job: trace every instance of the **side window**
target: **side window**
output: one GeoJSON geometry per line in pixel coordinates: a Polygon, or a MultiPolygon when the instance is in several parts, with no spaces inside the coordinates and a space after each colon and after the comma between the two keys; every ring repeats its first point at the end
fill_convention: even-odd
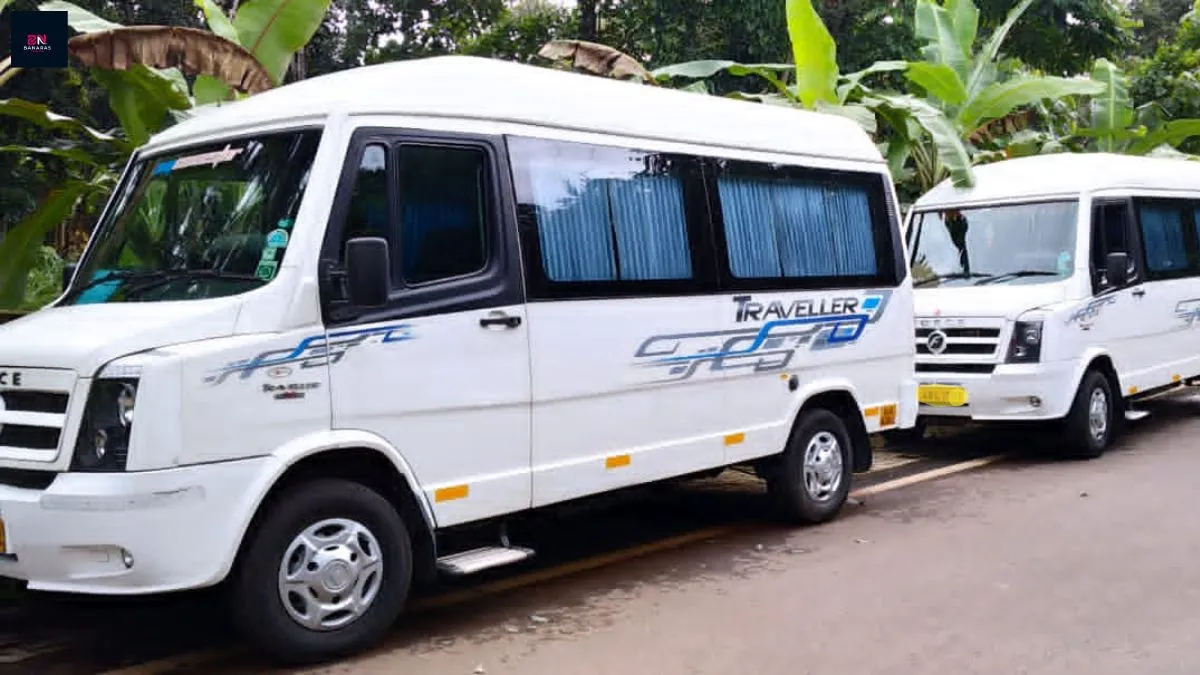
{"type": "Polygon", "coordinates": [[[1105,287],[1104,273],[1106,268],[1106,260],[1109,253],[1124,252],[1130,254],[1130,272],[1137,272],[1137,257],[1132,250],[1130,235],[1130,213],[1127,204],[1122,202],[1099,202],[1093,208],[1091,262],[1094,288],[1098,290],[1105,287]]]}
{"type": "Polygon", "coordinates": [[[1147,270],[1149,277],[1175,276],[1188,269],[1190,263],[1185,238],[1184,211],[1182,205],[1167,201],[1155,200],[1138,202],[1138,211],[1147,270]]]}
{"type": "Polygon", "coordinates": [[[876,218],[871,205],[871,191],[881,189],[882,184],[874,185],[869,176],[841,179],[835,173],[825,176],[778,165],[754,165],[728,162],[717,180],[729,267],[733,276],[740,279],[866,277],[876,276],[880,269],[880,240],[890,233],[890,221],[886,217],[876,218]]]}
{"type": "Polygon", "coordinates": [[[387,164],[387,148],[381,144],[370,144],[365,147],[361,156],[338,255],[343,257],[346,242],[353,238],[369,236],[386,238],[394,256],[397,243],[393,230],[388,195],[387,164]]]}
{"type": "Polygon", "coordinates": [[[520,205],[527,222],[533,220],[542,266],[549,281],[558,283],[685,280],[693,277],[683,183],[674,159],[660,153],[513,137],[510,142],[520,205]]]}
{"type": "Polygon", "coordinates": [[[488,154],[479,148],[423,145],[402,145],[399,149],[398,173],[400,214],[398,250],[393,249],[394,281],[411,286],[472,274],[484,270],[488,259],[487,229],[490,212],[488,205],[488,154]]]}

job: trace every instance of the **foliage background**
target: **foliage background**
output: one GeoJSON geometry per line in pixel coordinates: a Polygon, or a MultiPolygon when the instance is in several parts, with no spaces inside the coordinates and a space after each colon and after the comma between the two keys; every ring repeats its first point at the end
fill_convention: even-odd
{"type": "MultiPolygon", "coordinates": [[[[317,32],[291,62],[285,81],[391,60],[460,53],[542,63],[536,52],[547,40],[581,39],[604,44],[636,57],[650,69],[702,59],[719,59],[748,64],[789,64],[793,57],[783,0],[579,0],[568,7],[550,0],[333,0],[317,32]]],[[[1200,116],[1200,21],[1182,20],[1195,4],[1189,0],[1037,0],[1019,20],[1005,41],[1000,66],[1003,80],[1015,74],[1070,76],[1093,73],[1096,59],[1104,58],[1129,76],[1129,95],[1141,122],[1153,125],[1200,116]]],[[[920,61],[922,43],[913,24],[917,0],[813,0],[813,4],[836,44],[839,72],[853,73],[880,61],[920,61]]],[[[108,94],[92,70],[75,69],[24,71],[0,88],[0,97],[33,100],[96,128],[120,134],[120,121],[109,106],[108,94]]],[[[40,200],[69,177],[70,167],[61,157],[0,153],[0,236],[29,216],[40,200]]],[[[1075,128],[1081,103],[1068,97],[1049,106],[1033,104],[988,132],[978,148],[994,154],[972,158],[979,162],[1010,156],[1029,145],[1030,133],[1038,133],[1037,148],[1062,141],[1067,149],[1080,150],[1053,130],[1075,128]]],[[[22,304],[29,308],[53,296],[63,259],[76,257],[99,203],[88,203],[73,212],[67,224],[41,249],[22,304]]],[[[126,25],[145,24],[205,27],[203,13],[187,0],[80,0],[77,4],[101,17],[126,25]]],[[[706,80],[711,94],[771,92],[771,82],[760,74],[736,74],[725,70],[706,80]]],[[[54,140],[46,130],[10,117],[0,117],[0,144],[42,146],[54,140]]],[[[1003,22],[1016,0],[978,0],[980,44],[1003,22]]],[[[893,87],[926,101],[929,94],[896,71],[872,76],[872,87],[893,87]]],[[[8,49],[11,11],[0,11],[0,59],[8,49]]],[[[879,135],[904,137],[904,130],[884,119],[879,135]]],[[[1179,144],[1182,152],[1200,153],[1200,136],[1179,144]]],[[[12,0],[10,10],[35,10],[36,0],[12,0]]],[[[228,14],[239,0],[211,0],[228,14]]]]}

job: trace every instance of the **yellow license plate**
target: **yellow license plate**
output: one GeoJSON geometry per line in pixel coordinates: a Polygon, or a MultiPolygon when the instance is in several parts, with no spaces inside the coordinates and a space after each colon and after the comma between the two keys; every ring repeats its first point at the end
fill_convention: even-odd
{"type": "Polygon", "coordinates": [[[917,393],[919,403],[934,406],[959,407],[966,405],[968,398],[967,391],[963,387],[947,385],[919,385],[917,393]]]}

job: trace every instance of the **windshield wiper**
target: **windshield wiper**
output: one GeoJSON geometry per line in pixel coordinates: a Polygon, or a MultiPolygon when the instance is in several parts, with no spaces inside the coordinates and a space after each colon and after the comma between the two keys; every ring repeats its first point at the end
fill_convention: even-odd
{"type": "Polygon", "coordinates": [[[1020,278],[1042,276],[1059,276],[1058,273],[1041,270],[1022,270],[990,276],[976,283],[975,285],[980,285],[1000,282],[1020,278]]]}
{"type": "Polygon", "coordinates": [[[168,272],[163,270],[151,271],[125,270],[118,270],[109,272],[88,282],[74,290],[74,294],[79,294],[84,292],[99,285],[113,281],[134,281],[146,279],[156,279],[168,272]]]}
{"type": "Polygon", "coordinates": [[[947,280],[964,279],[983,278],[993,276],[987,274],[970,272],[972,273],[954,273],[943,275],[937,275],[914,283],[914,287],[926,285],[934,282],[947,280]]]}
{"type": "Polygon", "coordinates": [[[125,297],[153,289],[180,280],[208,279],[231,280],[262,282],[263,280],[253,275],[231,273],[220,270],[208,269],[183,269],[181,270],[163,270],[155,273],[143,283],[132,286],[125,291],[125,297]]]}

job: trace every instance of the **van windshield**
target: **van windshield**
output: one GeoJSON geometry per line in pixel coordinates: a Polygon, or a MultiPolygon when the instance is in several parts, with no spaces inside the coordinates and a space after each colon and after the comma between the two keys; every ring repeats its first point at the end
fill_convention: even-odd
{"type": "Polygon", "coordinates": [[[1063,201],[923,211],[915,214],[910,234],[911,263],[915,287],[1008,284],[1033,284],[1057,281],[1070,277],[1074,271],[1078,201],[1063,201]]]}
{"type": "Polygon", "coordinates": [[[95,229],[93,241],[62,304],[193,300],[233,295],[263,286],[274,278],[286,252],[296,216],[310,173],[321,132],[305,130],[218,142],[145,159],[132,166],[102,222],[95,229]]]}

